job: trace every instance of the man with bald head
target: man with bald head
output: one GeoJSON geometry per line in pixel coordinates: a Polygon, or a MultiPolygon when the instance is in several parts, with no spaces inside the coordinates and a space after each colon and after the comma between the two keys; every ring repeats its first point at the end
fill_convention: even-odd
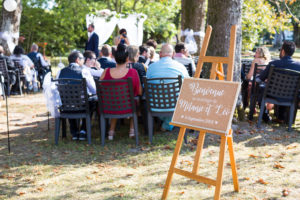
{"type": "Polygon", "coordinates": [[[152,78],[171,77],[178,77],[178,75],[180,75],[184,78],[185,77],[189,77],[189,75],[187,69],[180,63],[172,59],[174,52],[173,46],[169,44],[164,44],[161,49],[160,54],[160,60],[152,64],[148,67],[147,74],[147,78],[152,78]]]}
{"type": "MultiPolygon", "coordinates": [[[[169,44],[164,44],[161,49],[160,54],[160,60],[152,64],[148,67],[147,74],[146,73],[147,78],[161,78],[165,77],[172,78],[170,77],[177,78],[179,74],[180,76],[181,74],[182,78],[186,77],[190,77],[189,76],[188,72],[184,65],[172,59],[174,52],[173,46],[169,44]]],[[[171,117],[160,117],[160,118],[163,122],[161,127],[163,131],[167,130],[171,131],[174,127],[168,123],[171,121],[171,117]]],[[[162,112],[165,110],[163,109],[156,109],[152,111],[162,112]]],[[[167,110],[170,111],[170,109],[167,110]]]]}

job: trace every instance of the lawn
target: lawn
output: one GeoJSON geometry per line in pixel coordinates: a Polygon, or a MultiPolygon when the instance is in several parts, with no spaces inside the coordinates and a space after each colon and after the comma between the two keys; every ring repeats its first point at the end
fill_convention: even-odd
{"type": "MultiPolygon", "coordinates": [[[[67,140],[60,140],[58,146],[54,146],[54,120],[50,119],[50,129],[48,131],[46,109],[42,94],[31,94],[23,97],[15,96],[9,98],[9,118],[11,138],[11,154],[8,154],[7,146],[5,103],[1,98],[0,119],[0,199],[22,200],[65,199],[89,199],[93,200],[106,199],[160,199],[176,142],[178,128],[171,132],[156,131],[153,145],[148,144],[148,138],[141,133],[141,144],[137,149],[134,140],[128,138],[127,121],[117,133],[117,137],[111,142],[106,141],[105,147],[100,147],[100,135],[97,121],[93,122],[92,145],[87,145],[87,142],[71,141],[69,133],[67,140]]],[[[277,124],[265,125],[258,131],[255,123],[239,122],[233,125],[234,133],[234,144],[240,189],[239,193],[233,192],[233,186],[228,154],[226,154],[221,199],[227,200],[238,199],[248,200],[257,199],[285,199],[294,200],[300,198],[300,132],[300,118],[298,118],[292,132],[288,132],[285,126],[277,124]]],[[[213,199],[214,188],[174,174],[174,176],[168,199],[213,199]]],[[[212,178],[216,177],[220,137],[207,133],[199,171],[200,175],[207,176],[212,178]]],[[[192,162],[195,152],[196,133],[190,133],[188,137],[189,142],[183,146],[178,162],[177,167],[188,170],[192,168],[192,162]]]]}

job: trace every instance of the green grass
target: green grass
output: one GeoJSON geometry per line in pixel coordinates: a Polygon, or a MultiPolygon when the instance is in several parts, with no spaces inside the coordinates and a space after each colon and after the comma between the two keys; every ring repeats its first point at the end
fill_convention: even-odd
{"type": "MultiPolygon", "coordinates": [[[[0,199],[28,199],[32,200],[55,199],[143,199],[160,199],[176,142],[178,128],[171,132],[165,132],[155,131],[154,142],[151,146],[148,142],[148,137],[143,135],[141,130],[140,145],[137,149],[134,139],[128,139],[128,122],[118,131],[114,141],[107,141],[103,148],[100,144],[100,136],[97,122],[93,121],[92,138],[92,145],[87,145],[87,142],[71,141],[69,133],[67,139],[59,141],[59,146],[54,145],[54,120],[51,119],[49,132],[47,128],[47,117],[42,94],[36,94],[23,97],[9,97],[9,113],[11,136],[11,154],[7,154],[5,102],[1,99],[0,118],[0,199]]],[[[298,118],[293,132],[288,133],[285,126],[276,124],[264,125],[259,131],[254,124],[246,122],[235,123],[234,144],[240,189],[239,193],[233,192],[233,186],[228,154],[226,155],[221,198],[226,200],[239,199],[287,199],[292,200],[299,198],[300,194],[299,164],[300,160],[300,119],[298,118]],[[282,197],[282,192],[285,188],[291,192],[287,197],[282,197]],[[260,178],[265,184],[259,182],[260,178]]],[[[213,199],[214,188],[182,177],[178,175],[174,175],[168,199],[213,199]]],[[[199,171],[200,175],[216,178],[219,146],[220,137],[207,133],[199,171]]],[[[184,144],[177,164],[179,168],[190,170],[195,152],[195,138],[197,134],[191,132],[188,144],[184,144]]]]}

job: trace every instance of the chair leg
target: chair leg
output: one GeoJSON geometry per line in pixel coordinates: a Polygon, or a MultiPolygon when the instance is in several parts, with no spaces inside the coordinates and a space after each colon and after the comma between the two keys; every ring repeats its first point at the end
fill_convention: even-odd
{"type": "Polygon", "coordinates": [[[188,143],[187,140],[187,136],[189,129],[186,129],[185,133],[184,134],[184,143],[187,144],[188,143]]]}
{"type": "Polygon", "coordinates": [[[295,109],[295,104],[292,104],[290,108],[289,115],[289,121],[288,128],[288,132],[289,132],[293,129],[291,127],[293,122],[295,109]]]}
{"type": "Polygon", "coordinates": [[[148,110],[147,115],[147,120],[148,134],[150,144],[152,144],[153,134],[153,118],[150,112],[148,110]]]}
{"type": "Polygon", "coordinates": [[[23,87],[21,84],[21,80],[20,76],[18,76],[19,86],[20,95],[22,96],[23,95],[22,91],[22,87],[23,87]]]}
{"type": "Polygon", "coordinates": [[[62,138],[66,138],[67,137],[66,134],[66,121],[68,121],[64,118],[60,121],[62,121],[62,138]]]}
{"type": "Polygon", "coordinates": [[[58,117],[56,118],[55,119],[55,143],[57,146],[58,142],[60,129],[60,118],[58,117]]]}
{"type": "Polygon", "coordinates": [[[91,118],[89,114],[86,116],[86,124],[87,134],[88,144],[91,144],[91,118]]]}
{"type": "Polygon", "coordinates": [[[138,135],[138,121],[136,113],[133,115],[134,129],[136,141],[136,146],[140,145],[139,144],[138,135]]]}
{"type": "Polygon", "coordinates": [[[100,125],[101,129],[100,127],[101,139],[101,145],[104,146],[105,142],[105,124],[106,126],[105,121],[105,117],[104,119],[103,115],[100,114],[100,125]]]}
{"type": "Polygon", "coordinates": [[[263,98],[261,102],[260,114],[259,115],[257,127],[260,128],[261,122],[265,107],[265,101],[263,98]]]}

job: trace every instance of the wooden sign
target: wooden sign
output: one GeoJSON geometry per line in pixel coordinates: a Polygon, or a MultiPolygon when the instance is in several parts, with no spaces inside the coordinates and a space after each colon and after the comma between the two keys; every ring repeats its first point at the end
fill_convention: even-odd
{"type": "Polygon", "coordinates": [[[172,119],[172,123],[195,128],[227,134],[230,128],[233,115],[238,95],[240,88],[240,83],[236,82],[209,80],[205,79],[185,78],[182,85],[180,94],[178,98],[175,110],[172,119]]]}
{"type": "Polygon", "coordinates": [[[237,94],[240,88],[240,84],[232,82],[233,78],[236,36],[237,25],[231,26],[231,34],[229,52],[229,57],[221,57],[205,56],[211,34],[212,27],[208,25],[202,47],[200,53],[194,79],[185,77],[177,103],[171,124],[180,128],[176,145],[168,173],[162,197],[163,200],[167,198],[174,173],[209,185],[215,186],[214,200],[220,200],[226,145],[228,142],[228,149],[230,160],[234,190],[238,192],[239,188],[233,145],[233,136],[230,126],[237,97],[237,94]],[[200,159],[207,130],[212,134],[216,134],[221,136],[217,176],[215,180],[210,178],[198,175],[200,159]],[[175,167],[178,159],[185,133],[187,128],[200,131],[197,140],[197,149],[195,154],[193,167],[192,171],[186,171],[175,167]],[[202,68],[205,62],[212,64],[210,79],[219,79],[219,81],[211,80],[199,79],[202,68]],[[222,80],[226,79],[223,69],[223,64],[227,64],[227,71],[226,82],[222,80]]]}

